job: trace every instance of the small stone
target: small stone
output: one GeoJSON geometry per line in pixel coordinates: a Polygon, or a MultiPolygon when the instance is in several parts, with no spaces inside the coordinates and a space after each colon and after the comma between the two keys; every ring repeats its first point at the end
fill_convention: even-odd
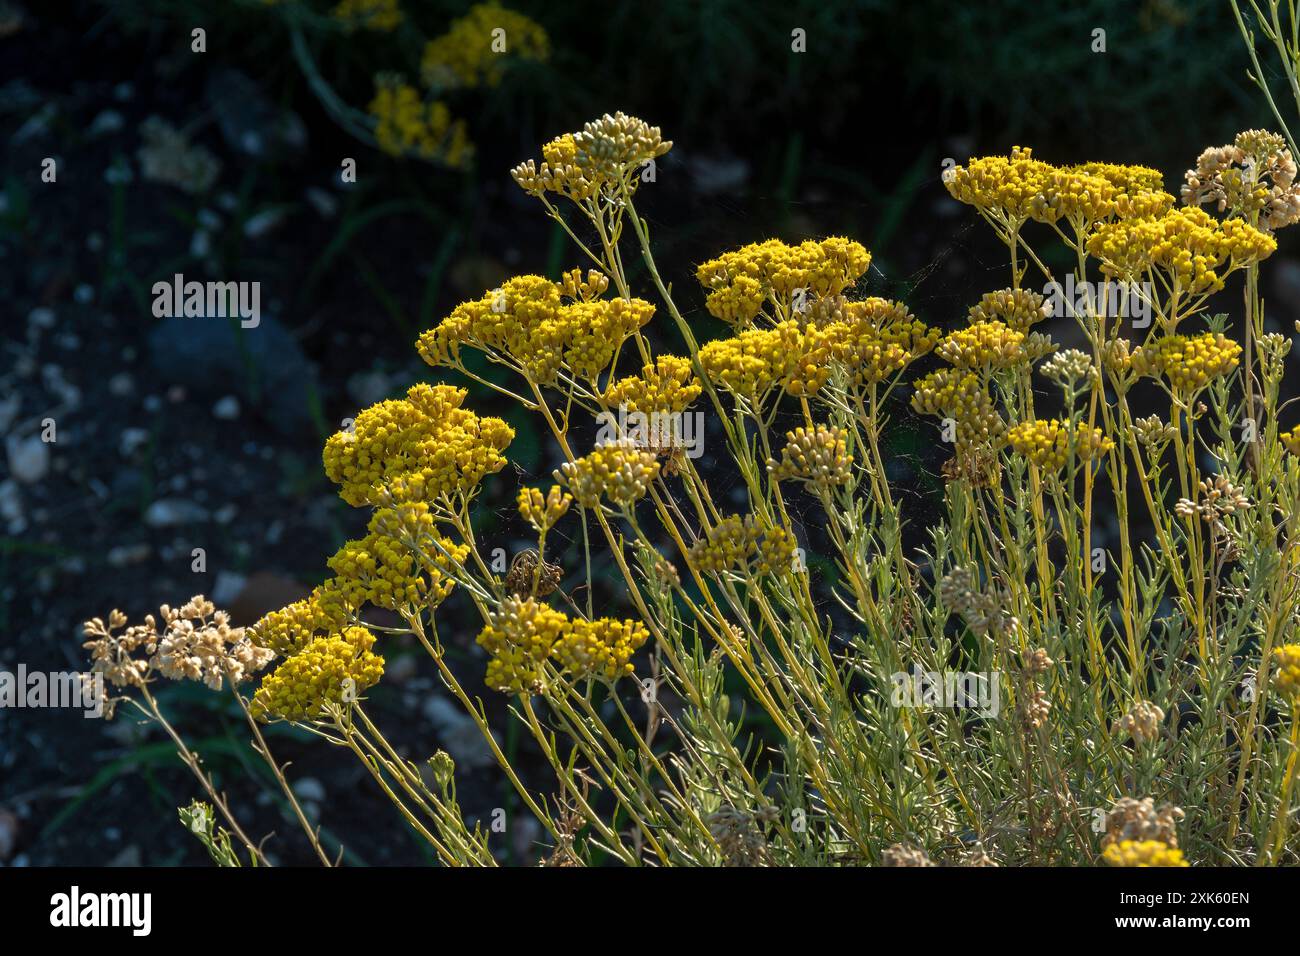
{"type": "Polygon", "coordinates": [[[111,395],[118,397],[127,397],[134,391],[134,382],[129,373],[123,372],[119,372],[110,378],[108,385],[108,389],[111,395]]]}
{"type": "Polygon", "coordinates": [[[126,458],[132,457],[137,450],[147,444],[150,439],[150,432],[143,428],[126,428],[121,434],[119,441],[119,453],[126,458]]]}
{"type": "Polygon", "coordinates": [[[303,777],[293,783],[292,788],[296,796],[300,799],[321,803],[325,801],[327,795],[324,785],[317,779],[313,777],[303,777]]]}
{"type": "Polygon", "coordinates": [[[238,418],[240,414],[240,404],[237,398],[232,395],[227,395],[216,402],[211,410],[214,417],[220,420],[234,420],[238,418]]]}
{"type": "Polygon", "coordinates": [[[207,521],[210,513],[201,506],[188,500],[176,498],[164,498],[153,502],[146,511],[144,521],[146,525],[157,528],[182,526],[207,521]]]}
{"type": "Polygon", "coordinates": [[[228,503],[223,505],[214,512],[213,516],[213,520],[220,525],[228,525],[238,516],[238,507],[232,503],[228,503]]]}
{"type": "Polygon", "coordinates": [[[280,208],[273,208],[261,212],[249,218],[244,224],[243,230],[246,237],[252,239],[257,239],[269,233],[278,227],[283,221],[286,213],[280,208]]]}
{"type": "Polygon", "coordinates": [[[151,552],[149,545],[144,543],[139,543],[132,545],[119,545],[112,548],[106,555],[106,560],[109,565],[116,568],[121,568],[140,563],[148,559],[151,552]]]}
{"type": "Polygon", "coordinates": [[[7,432],[11,425],[16,419],[21,407],[21,396],[15,392],[8,397],[0,401],[0,432],[7,432]]]}
{"type": "Polygon", "coordinates": [[[233,602],[244,590],[247,584],[246,576],[224,570],[218,572],[212,587],[210,598],[216,606],[224,608],[233,602]]]}
{"type": "Polygon", "coordinates": [[[25,439],[11,434],[6,440],[6,449],[9,471],[12,478],[23,484],[32,484],[41,480],[49,470],[50,460],[49,446],[38,434],[25,439]]]}
{"type": "Polygon", "coordinates": [[[39,307],[32,310],[28,316],[28,323],[31,328],[50,329],[54,327],[56,319],[55,313],[51,308],[39,307]]]}
{"type": "Polygon", "coordinates": [[[5,523],[8,533],[15,535],[22,533],[27,528],[27,522],[23,508],[20,490],[17,483],[13,479],[0,482],[0,517],[5,523]]]}

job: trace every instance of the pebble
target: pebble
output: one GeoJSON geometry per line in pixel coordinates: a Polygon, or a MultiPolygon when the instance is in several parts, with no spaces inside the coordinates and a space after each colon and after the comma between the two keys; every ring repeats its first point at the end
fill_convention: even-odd
{"type": "Polygon", "coordinates": [[[245,589],[247,582],[246,576],[225,570],[217,572],[211,591],[210,598],[215,605],[222,608],[228,607],[245,589]]]}
{"type": "Polygon", "coordinates": [[[227,395],[218,400],[214,405],[212,409],[212,413],[214,417],[220,420],[234,420],[238,418],[240,414],[240,404],[237,398],[232,395],[227,395]]]}
{"type": "Polygon", "coordinates": [[[125,372],[119,372],[111,377],[108,383],[109,393],[117,397],[125,397],[130,395],[134,389],[134,382],[130,374],[125,372]]]}
{"type": "Polygon", "coordinates": [[[123,457],[129,458],[141,447],[148,443],[150,439],[150,432],[143,428],[126,428],[121,434],[119,441],[119,451],[123,457]]]}
{"type": "Polygon", "coordinates": [[[18,485],[14,480],[10,479],[0,482],[0,518],[5,521],[8,533],[14,535],[22,533],[28,527],[22,504],[21,495],[18,485]]]}
{"type": "Polygon", "coordinates": [[[32,484],[40,481],[49,470],[50,460],[49,446],[38,434],[24,439],[16,435],[9,435],[6,440],[6,451],[9,471],[12,478],[21,483],[32,484]]]}
{"type": "Polygon", "coordinates": [[[292,788],[296,796],[300,799],[320,803],[325,801],[327,795],[324,785],[317,779],[313,777],[303,777],[293,783],[292,788]]]}
{"type": "Polygon", "coordinates": [[[0,432],[6,432],[15,420],[21,407],[21,397],[16,391],[6,399],[0,401],[0,432]]]}
{"type": "Polygon", "coordinates": [[[132,545],[119,545],[112,548],[106,555],[106,560],[109,565],[116,568],[120,568],[143,562],[149,558],[151,551],[149,545],[142,543],[132,545]]]}
{"type": "Polygon", "coordinates": [[[52,309],[44,307],[39,307],[31,310],[28,316],[28,325],[33,328],[50,329],[54,327],[56,319],[55,313],[52,309]]]}
{"type": "Polygon", "coordinates": [[[435,727],[440,742],[458,765],[468,769],[485,768],[495,763],[495,757],[474,721],[460,709],[459,705],[441,695],[429,697],[423,708],[423,713],[435,727]]]}
{"type": "Polygon", "coordinates": [[[151,503],[144,516],[145,525],[156,528],[181,526],[206,521],[209,517],[209,512],[201,506],[185,499],[175,498],[164,498],[151,503]]]}
{"type": "Polygon", "coordinates": [[[238,516],[238,507],[232,503],[226,503],[217,509],[213,515],[213,520],[220,525],[228,525],[238,516]]]}

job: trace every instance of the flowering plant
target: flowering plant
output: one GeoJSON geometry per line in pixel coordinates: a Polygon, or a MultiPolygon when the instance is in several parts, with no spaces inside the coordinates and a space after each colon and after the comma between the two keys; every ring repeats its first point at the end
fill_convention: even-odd
{"type": "Polygon", "coordinates": [[[1269,328],[1257,293],[1260,264],[1276,250],[1273,232],[1300,219],[1294,159],[1281,137],[1253,131],[1201,156],[1176,200],[1154,169],[1098,163],[1054,167],[1021,148],[947,169],[945,188],[984,219],[1007,248],[1009,284],[972,304],[964,325],[944,331],[862,288],[872,256],[850,238],[750,244],[698,265],[699,296],[722,334],[703,344],[659,269],[637,195],[672,145],[647,123],[619,112],[549,142],[512,177],[570,237],[588,265],[553,278],[520,275],[459,306],[415,343],[430,367],[477,382],[536,415],[562,459],[549,484],[518,488],[518,517],[537,543],[497,569],[475,527],[476,497],[507,466],[514,428],[467,408],[464,387],[422,384],[363,411],[325,444],[324,469],[347,503],[370,511],[367,533],[327,560],[333,578],[235,638],[115,641],[99,621],[88,625],[95,665],[114,685],[146,695],[154,676],[236,681],[276,659],[244,705],[252,723],[287,720],[352,753],[444,864],[494,864],[489,832],[464,820],[446,752],[417,763],[399,754],[367,711],[365,692],[383,678],[383,643],[411,634],[481,733],[501,772],[550,838],[545,861],[554,865],[1109,864],[1125,866],[1296,862],[1290,814],[1300,736],[1300,430],[1287,430],[1278,396],[1290,339],[1269,328]],[[947,445],[942,515],[914,545],[882,440],[904,396],[947,445]],[[510,697],[512,713],[555,774],[551,788],[529,787],[497,741],[473,682],[448,659],[458,622],[439,609],[457,591],[473,606],[486,688],[510,697]],[[629,416],[708,415],[709,461],[687,454],[674,432],[604,434],[629,416]],[[1245,312],[1240,344],[1210,298],[1243,277],[1245,312]],[[1045,237],[1070,252],[1072,302],[1037,247],[1045,237]],[[616,569],[621,610],[596,609],[597,564],[616,569]],[[1063,349],[1043,330],[1069,315],[1080,347],[1063,349]],[[755,742],[741,721],[744,711],[762,713],[768,730],[755,742]],[[628,256],[640,255],[650,289],[634,289],[628,256]],[[677,353],[654,346],[676,335],[677,353]]]}

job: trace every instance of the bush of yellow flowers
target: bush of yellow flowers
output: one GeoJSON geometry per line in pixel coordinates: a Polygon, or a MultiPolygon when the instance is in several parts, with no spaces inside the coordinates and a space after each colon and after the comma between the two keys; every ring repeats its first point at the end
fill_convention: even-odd
{"type": "MultiPolygon", "coordinates": [[[[870,251],[850,238],[755,242],[698,264],[695,289],[660,276],[638,192],[672,144],[647,122],[617,112],[549,142],[512,177],[571,238],[582,265],[554,278],[520,275],[455,308],[414,344],[442,381],[364,410],[325,443],[324,470],[347,504],[370,511],[369,531],[326,562],[334,575],[304,599],[237,630],[201,599],[130,628],[120,613],[86,625],[93,663],[129,702],[161,720],[149,687],[156,679],[194,677],[236,694],[259,741],[266,722],[288,721],[349,752],[445,865],[495,865],[491,832],[465,822],[448,754],[401,755],[367,711],[367,691],[383,679],[385,644],[405,634],[426,651],[445,688],[480,730],[501,775],[546,834],[543,862],[554,865],[1279,865],[1300,862],[1292,809],[1300,724],[1300,432],[1277,397],[1291,340],[1269,325],[1256,289],[1279,230],[1300,218],[1294,159],[1281,136],[1252,130],[1200,156],[1176,198],[1155,169],[1099,163],[1052,165],[1023,147],[947,169],[943,185],[1006,245],[1008,280],[957,315],[919,319],[903,304],[870,294],[870,251]],[[504,571],[476,536],[475,503],[486,482],[507,481],[514,427],[471,410],[459,381],[476,381],[518,404],[553,441],[560,463],[550,480],[517,489],[518,519],[536,541],[504,571]],[[881,448],[905,401],[944,448],[942,510],[920,537],[881,448]],[[706,416],[710,460],[625,435],[593,443],[593,423],[619,412],[706,416]],[[490,728],[479,686],[510,699],[509,713],[554,773],[548,787],[528,786],[490,728]],[[483,664],[471,681],[447,653],[468,622],[441,607],[454,592],[472,615],[483,664]],[[1070,260],[1072,288],[1104,290],[1056,321],[1043,291],[1067,279],[1045,262],[1070,260]],[[1150,321],[1140,325],[1104,301],[1111,279],[1136,292],[1150,321]],[[596,607],[592,567],[614,568],[622,602],[596,607]],[[1232,282],[1245,289],[1239,322],[1209,308],[1232,282]],[[961,685],[995,690],[982,708],[936,689],[961,685]],[[936,690],[902,703],[891,691],[904,675],[936,690]],[[706,342],[685,315],[702,307],[713,324],[706,342]],[[762,714],[766,735],[751,740],[742,715],[762,714]],[[1063,244],[1066,259],[1041,254],[1043,242],[1063,244]],[[583,546],[557,555],[556,535],[583,546]],[[1062,322],[1080,348],[1061,348],[1062,322]]],[[[450,83],[483,80],[475,63],[437,60],[450,83]]],[[[234,845],[259,852],[220,802],[234,845]]]]}

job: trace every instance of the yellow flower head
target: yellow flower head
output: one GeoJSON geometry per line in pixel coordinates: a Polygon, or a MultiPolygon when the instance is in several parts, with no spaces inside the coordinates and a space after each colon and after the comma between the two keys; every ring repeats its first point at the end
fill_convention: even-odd
{"type": "Polygon", "coordinates": [[[820,241],[806,241],[794,247],[774,239],[748,245],[701,264],[697,270],[697,279],[707,292],[706,306],[714,316],[733,325],[746,326],[754,321],[770,297],[783,318],[790,318],[817,298],[837,296],[868,270],[871,254],[860,244],[842,237],[831,237],[820,241]]]}
{"type": "Polygon", "coordinates": [[[323,456],[327,477],[341,486],[340,496],[353,506],[436,500],[471,494],[485,476],[499,471],[507,461],[501,453],[513,439],[515,431],[498,418],[481,417],[460,407],[468,394],[464,389],[443,385],[418,384],[409,389],[405,400],[386,400],[359,413],[351,429],[338,432],[327,441],[323,456]]]}
{"type": "Polygon", "coordinates": [[[288,658],[273,672],[267,675],[252,700],[251,711],[259,719],[278,717],[290,720],[309,720],[318,718],[327,703],[338,704],[355,699],[361,692],[378,683],[383,673],[384,659],[370,651],[376,638],[364,627],[347,627],[340,632],[316,639],[288,658]]]}
{"type": "Polygon", "coordinates": [[[1075,457],[1087,461],[1114,448],[1114,443],[1098,429],[1079,422],[1072,437],[1068,423],[1053,419],[1022,422],[1009,429],[1006,435],[1007,442],[1019,454],[1045,470],[1054,471],[1064,467],[1069,456],[1071,443],[1073,441],[1075,457]]]}
{"type": "Polygon", "coordinates": [[[380,148],[391,155],[410,156],[456,168],[467,166],[473,152],[464,120],[453,120],[446,104],[440,101],[426,101],[415,88],[394,77],[382,76],[377,81],[376,93],[369,105],[369,112],[376,122],[375,135],[380,148]]]}
{"type": "Polygon", "coordinates": [[[589,454],[572,462],[567,462],[554,472],[554,478],[562,486],[569,490],[582,507],[595,507],[603,497],[619,508],[630,508],[647,493],[649,486],[659,475],[660,467],[655,454],[627,442],[617,442],[597,447],[589,454]]]}
{"type": "Polygon", "coordinates": [[[1224,276],[1232,270],[1268,257],[1276,248],[1276,240],[1239,219],[1215,220],[1199,208],[1176,208],[1157,216],[1149,215],[1103,224],[1087,240],[1087,252],[1101,261],[1104,274],[1126,280],[1135,280],[1151,269],[1161,270],[1185,293],[1198,294],[1215,292],[1222,288],[1224,276]]]}
{"type": "Polygon", "coordinates": [[[671,355],[659,355],[653,363],[644,365],[641,376],[629,376],[609,385],[603,396],[605,404],[612,408],[622,407],[631,412],[681,414],[701,395],[702,387],[695,376],[689,359],[671,355]]]}
{"type": "Polygon", "coordinates": [[[1022,289],[1007,289],[984,294],[979,302],[969,310],[969,321],[971,325],[1000,321],[1010,329],[1027,334],[1033,325],[1045,319],[1050,313],[1050,307],[1039,293],[1022,289]]]}
{"type": "Polygon", "coordinates": [[[279,610],[266,613],[248,632],[253,644],[269,648],[279,655],[293,654],[323,634],[341,630],[359,605],[350,598],[342,582],[330,581],[314,589],[308,598],[294,602],[279,610]]]}
{"type": "MultiPolygon", "coordinates": [[[[939,339],[940,333],[919,321],[900,303],[874,297],[855,302],[834,298],[818,300],[813,309],[814,325],[805,331],[806,339],[828,346],[831,360],[848,370],[856,382],[863,384],[880,382],[896,374],[917,358],[929,352],[939,339]]],[[[821,356],[814,349],[814,360],[821,356]]]]}
{"type": "Polygon", "coordinates": [[[798,427],[787,434],[787,442],[779,461],[768,460],[767,467],[769,473],[775,480],[798,480],[806,483],[815,489],[823,489],[848,483],[852,477],[853,456],[848,454],[844,431],[838,428],[819,424],[812,428],[798,427]]]}
{"type": "Polygon", "coordinates": [[[935,349],[938,356],[956,367],[967,369],[1003,369],[1025,364],[1029,359],[1024,347],[1026,334],[1010,328],[999,321],[986,321],[977,323],[949,334],[935,349]]]}
{"type": "Polygon", "coordinates": [[[689,549],[690,562],[701,572],[719,574],[732,569],[755,574],[783,574],[791,571],[797,544],[792,535],[783,528],[761,525],[753,514],[742,517],[731,515],[721,521],[689,549]]]}
{"type": "Polygon", "coordinates": [[[1049,164],[1033,159],[1031,149],[1016,146],[1012,149],[1010,157],[996,156],[972,159],[966,166],[956,166],[944,172],[944,184],[951,195],[960,202],[973,206],[998,218],[1016,222],[1026,221],[1041,204],[1041,198],[1054,170],[1049,164]]]}
{"type": "Polygon", "coordinates": [[[574,679],[593,678],[610,682],[634,673],[630,658],[650,637],[645,625],[637,621],[602,618],[590,621],[574,620],[552,647],[551,654],[557,665],[574,679]]]}
{"type": "Polygon", "coordinates": [[[1179,849],[1161,841],[1155,840],[1123,840],[1107,846],[1102,855],[1107,865],[1119,867],[1185,867],[1189,866],[1179,849]]]}
{"type": "Polygon", "coordinates": [[[1279,694],[1292,700],[1300,699],[1300,644],[1287,644],[1274,649],[1272,653],[1275,670],[1272,679],[1272,685],[1279,694]]]}
{"type": "Polygon", "coordinates": [[[792,395],[814,395],[826,382],[830,373],[828,361],[832,344],[826,333],[811,325],[802,329],[797,321],[786,320],[771,328],[745,330],[732,337],[707,343],[700,349],[699,358],[702,367],[714,383],[755,403],[779,385],[792,395]]]}
{"type": "Polygon", "coordinates": [[[483,628],[476,640],[491,656],[485,680],[490,688],[506,693],[522,693],[536,690],[541,678],[540,667],[549,655],[554,644],[569,628],[570,622],[566,615],[532,598],[506,598],[489,624],[483,628]]]}
{"type": "Polygon", "coordinates": [[[1226,338],[1220,333],[1205,333],[1193,336],[1169,335],[1132,350],[1130,366],[1133,372],[1139,375],[1152,377],[1163,376],[1174,393],[1185,398],[1195,394],[1216,378],[1228,373],[1236,367],[1242,348],[1236,343],[1226,338]]]}
{"type": "Polygon", "coordinates": [[[432,366],[456,366],[460,361],[461,348],[468,346],[510,359],[537,383],[550,384],[561,367],[586,380],[593,381],[607,370],[625,341],[652,318],[655,306],[643,299],[597,299],[608,285],[608,278],[592,269],[584,282],[574,269],[558,284],[539,276],[517,276],[476,300],[463,303],[433,329],[423,333],[417,342],[417,352],[432,366]]]}
{"type": "Polygon", "coordinates": [[[1005,429],[1005,425],[997,411],[979,375],[971,371],[955,368],[945,368],[932,373],[917,382],[911,402],[912,408],[919,413],[951,419],[956,423],[956,437],[959,443],[987,444],[998,442],[1005,429]]]}
{"type": "Polygon", "coordinates": [[[554,526],[568,510],[573,498],[569,493],[563,491],[559,486],[553,485],[545,496],[537,488],[521,488],[518,497],[518,508],[521,516],[540,533],[544,533],[554,526]]]}
{"type": "Polygon", "coordinates": [[[549,38],[544,28],[523,14],[503,8],[494,2],[473,5],[465,16],[453,21],[446,33],[426,43],[422,59],[422,75],[426,84],[436,88],[470,88],[482,85],[496,86],[500,81],[510,58],[545,62],[550,52],[549,38]]]}
{"type": "Polygon", "coordinates": [[[641,180],[641,169],[671,149],[672,143],[662,139],[659,128],[650,126],[642,120],[619,112],[585,124],[581,132],[563,135],[545,145],[540,166],[531,159],[514,168],[511,173],[517,184],[529,194],[539,196],[544,192],[557,193],[578,202],[604,195],[612,198],[622,186],[633,192],[641,180]]]}
{"type": "Polygon", "coordinates": [[[348,542],[326,562],[337,576],[338,585],[356,607],[364,603],[396,611],[409,604],[438,606],[454,588],[453,568],[460,565],[469,554],[469,545],[453,543],[439,533],[427,502],[413,502],[377,510],[369,523],[369,533],[365,538],[348,542]]]}

